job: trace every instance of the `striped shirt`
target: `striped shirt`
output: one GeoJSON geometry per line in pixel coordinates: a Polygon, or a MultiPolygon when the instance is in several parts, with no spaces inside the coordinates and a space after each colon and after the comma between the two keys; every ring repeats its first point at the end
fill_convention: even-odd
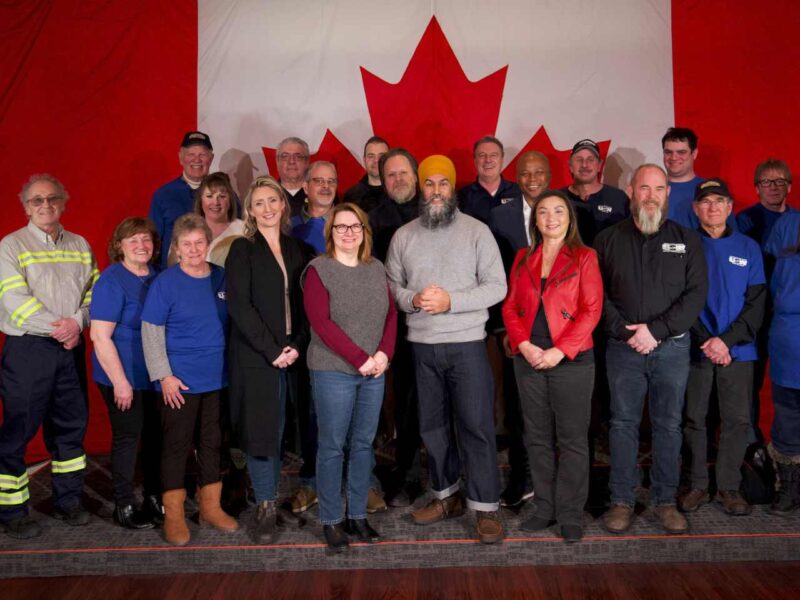
{"type": "Polygon", "coordinates": [[[89,323],[89,309],[93,286],[99,275],[93,254],[86,240],[82,237],[62,229],[55,240],[30,222],[27,226],[8,235],[0,241],[0,330],[7,335],[18,336],[29,334],[48,336],[54,329],[52,323],[66,317],[74,318],[82,331],[89,323]]]}

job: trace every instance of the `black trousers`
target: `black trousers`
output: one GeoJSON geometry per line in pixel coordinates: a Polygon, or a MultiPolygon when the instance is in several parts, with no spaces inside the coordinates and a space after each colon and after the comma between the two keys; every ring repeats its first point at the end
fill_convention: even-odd
{"type": "Polygon", "coordinates": [[[220,416],[220,389],[206,393],[192,394],[183,393],[185,404],[179,409],[173,409],[161,400],[157,403],[159,407],[162,432],[161,475],[164,491],[184,488],[186,457],[194,442],[199,470],[198,483],[200,487],[220,481],[220,451],[221,439],[220,416]]]}
{"type": "Polygon", "coordinates": [[[87,462],[83,447],[88,418],[85,367],[85,347],[83,343],[71,350],[65,350],[61,344],[52,338],[29,335],[5,337],[0,368],[0,395],[3,399],[3,421],[0,427],[0,522],[6,522],[28,514],[27,504],[30,496],[25,460],[26,447],[41,425],[46,446],[52,457],[52,490],[55,507],[65,510],[71,509],[80,501],[87,462]]]}
{"type": "Polygon", "coordinates": [[[560,524],[580,525],[589,490],[589,452],[587,436],[591,412],[591,400],[594,383],[595,366],[591,353],[578,363],[564,360],[552,369],[534,370],[520,354],[513,359],[524,421],[524,434],[535,494],[534,503],[537,516],[547,519],[556,519],[560,524]]]}
{"type": "Polygon", "coordinates": [[[502,371],[504,399],[505,403],[504,412],[504,426],[508,433],[509,486],[528,492],[531,479],[529,472],[528,458],[524,440],[524,424],[514,368],[514,359],[506,357],[503,342],[504,334],[495,336],[502,360],[502,371]]]}
{"type": "Polygon", "coordinates": [[[111,455],[112,481],[115,503],[119,506],[135,504],[134,485],[135,466],[139,454],[143,480],[143,491],[145,496],[160,495],[161,489],[160,467],[161,453],[161,430],[158,405],[163,400],[155,391],[145,390],[134,390],[133,400],[129,410],[121,411],[114,402],[113,387],[98,383],[98,388],[107,406],[112,430],[112,446],[111,455]]]}
{"type": "Polygon", "coordinates": [[[684,441],[691,455],[691,484],[693,488],[707,489],[709,481],[707,463],[708,438],[706,424],[712,387],[716,381],[721,433],[715,468],[718,489],[726,491],[738,490],[741,482],[741,470],[751,430],[751,407],[754,363],[750,361],[744,362],[735,361],[725,367],[715,365],[709,361],[691,363],[686,392],[684,441]]]}

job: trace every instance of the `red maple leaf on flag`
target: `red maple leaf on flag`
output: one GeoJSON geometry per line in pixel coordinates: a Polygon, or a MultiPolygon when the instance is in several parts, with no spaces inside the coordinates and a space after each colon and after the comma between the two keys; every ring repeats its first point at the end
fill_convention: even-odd
{"type": "MultiPolygon", "coordinates": [[[[432,17],[400,80],[396,83],[389,83],[361,67],[363,85],[374,134],[386,138],[392,147],[406,147],[419,161],[432,154],[445,154],[452,159],[456,167],[459,186],[471,182],[476,175],[472,154],[472,145],[479,137],[495,134],[501,106],[507,69],[507,65],[475,82],[468,79],[436,18],[432,17]]],[[[328,160],[337,165],[340,196],[365,174],[363,166],[329,129],[327,130],[318,150],[310,160],[328,160]]],[[[535,133],[516,156],[531,149],[540,151],[549,158],[553,175],[551,187],[563,187],[572,181],[566,164],[572,147],[560,151],[554,147],[543,125],[535,133]]],[[[277,173],[274,148],[263,147],[270,173],[277,173]]],[[[516,181],[516,157],[503,169],[505,179],[516,181]]],[[[598,142],[604,160],[611,142],[607,140],[598,142]]]]}

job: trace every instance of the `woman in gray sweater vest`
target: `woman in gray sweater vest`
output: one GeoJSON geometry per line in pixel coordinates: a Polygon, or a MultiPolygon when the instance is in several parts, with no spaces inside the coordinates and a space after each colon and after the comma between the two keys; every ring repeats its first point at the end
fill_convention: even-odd
{"type": "Polygon", "coordinates": [[[326,252],[312,261],[304,274],[304,303],[311,329],[311,341],[307,356],[311,377],[312,393],[318,419],[317,490],[324,535],[329,548],[337,552],[347,549],[349,533],[366,542],[375,542],[380,537],[365,519],[372,464],[372,442],[376,432],[384,391],[384,372],[393,353],[396,333],[396,312],[382,263],[371,256],[371,235],[366,214],[354,204],[345,203],[335,207],[325,227],[326,252]],[[347,487],[347,520],[344,524],[341,498],[344,447],[348,449],[347,487]]]}

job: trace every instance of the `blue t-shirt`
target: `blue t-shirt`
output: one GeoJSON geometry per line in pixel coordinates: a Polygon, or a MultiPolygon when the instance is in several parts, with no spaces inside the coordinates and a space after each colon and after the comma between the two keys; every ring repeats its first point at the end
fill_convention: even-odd
{"type": "Polygon", "coordinates": [[[757,203],[741,211],[736,217],[738,230],[742,233],[755,240],[763,248],[768,240],[774,226],[782,216],[797,211],[787,205],[785,212],[775,212],[764,207],[761,203],[757,203]]]}
{"type": "Polygon", "coordinates": [[[798,356],[800,356],[800,252],[779,258],[772,276],[770,288],[772,293],[774,312],[769,334],[770,377],[772,381],[784,387],[800,389],[800,369],[798,369],[798,356]]]}
{"type": "Polygon", "coordinates": [[[174,223],[176,219],[184,214],[192,212],[194,201],[194,191],[181,176],[167,183],[156,190],[153,195],[148,216],[154,223],[161,240],[161,268],[167,268],[168,249],[170,245],[174,223]]]}
{"type": "Polygon", "coordinates": [[[789,252],[800,243],[800,212],[787,212],[776,222],[764,246],[764,251],[769,254],[777,258],[789,252]]]}
{"type": "Polygon", "coordinates": [[[292,237],[300,240],[312,246],[318,255],[325,253],[325,243],[324,232],[326,221],[324,217],[308,217],[305,222],[303,216],[299,215],[291,218],[291,224],[292,228],[291,233],[292,237]]]}
{"type": "Polygon", "coordinates": [[[192,277],[175,265],[160,274],[151,285],[142,314],[142,320],[155,325],[165,327],[166,349],[172,373],[190,388],[185,393],[193,394],[213,391],[226,387],[228,383],[225,351],[228,315],[226,301],[224,269],[212,264],[210,276],[199,278],[192,277]]]}
{"type": "MultiPolygon", "coordinates": [[[[103,272],[93,288],[90,312],[91,320],[105,321],[116,323],[112,338],[128,381],[135,390],[153,390],[147,371],[142,347],[141,330],[141,317],[143,306],[149,287],[157,273],[151,266],[148,276],[138,276],[131,272],[120,263],[114,263],[103,272]]],[[[93,352],[92,356],[93,380],[108,387],[113,385],[93,352]]]]}
{"type": "MultiPolygon", "coordinates": [[[[697,230],[700,225],[699,221],[694,211],[693,202],[697,185],[706,180],[697,176],[691,180],[686,182],[668,182],[670,188],[669,199],[668,218],[689,229],[697,230]]],[[[733,211],[726,221],[727,226],[733,231],[737,231],[738,229],[733,211]]]]}
{"type": "MultiPolygon", "coordinates": [[[[709,285],[706,303],[699,316],[700,320],[712,336],[719,336],[727,331],[740,314],[744,306],[749,286],[766,284],[762,256],[759,246],[751,239],[738,232],[732,232],[730,235],[716,239],[702,234],[703,247],[708,267],[708,275],[709,285]]],[[[734,345],[730,350],[731,357],[738,361],[755,361],[758,357],[755,341],[734,345]]]]}

